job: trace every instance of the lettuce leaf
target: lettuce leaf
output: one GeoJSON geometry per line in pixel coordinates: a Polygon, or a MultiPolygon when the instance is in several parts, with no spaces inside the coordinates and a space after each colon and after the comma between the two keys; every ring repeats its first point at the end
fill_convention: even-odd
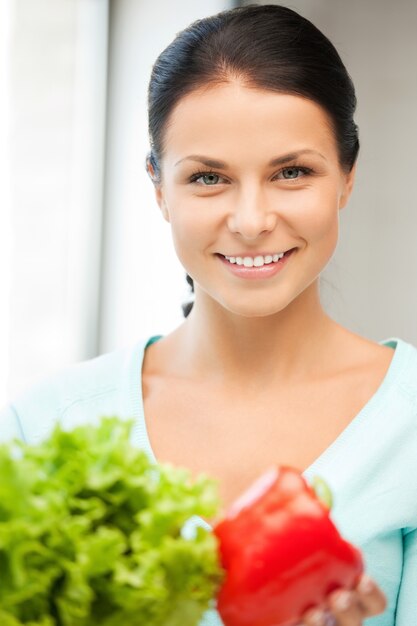
{"type": "Polygon", "coordinates": [[[193,538],[186,538],[181,531],[186,521],[194,515],[211,518],[219,512],[218,484],[204,473],[193,480],[188,470],[170,465],[152,463],[146,453],[129,443],[133,422],[105,416],[97,426],[80,426],[71,431],[64,431],[58,424],[49,438],[37,445],[28,445],[17,440],[0,446],[0,625],[8,626],[191,626],[197,623],[220,587],[224,574],[219,561],[217,540],[214,534],[198,526],[193,538]]]}

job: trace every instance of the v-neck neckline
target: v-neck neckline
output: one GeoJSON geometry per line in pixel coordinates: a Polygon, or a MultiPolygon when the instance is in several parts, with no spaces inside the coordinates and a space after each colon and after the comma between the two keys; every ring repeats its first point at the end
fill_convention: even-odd
{"type": "MultiPolygon", "coordinates": [[[[331,457],[335,450],[341,447],[348,438],[353,430],[371,413],[391,387],[393,382],[397,377],[402,368],[403,364],[402,354],[406,350],[407,346],[406,342],[398,338],[389,338],[378,343],[394,349],[394,353],[385,375],[377,389],[368,401],[356,415],[325,450],[302,472],[303,477],[308,480],[321,471],[329,457],[331,457]]],[[[142,369],[145,351],[148,346],[160,339],[164,335],[153,335],[147,341],[142,344],[141,354],[138,355],[140,362],[140,383],[135,390],[135,394],[139,395],[136,399],[135,403],[139,408],[140,419],[143,420],[140,430],[142,434],[142,446],[148,454],[151,461],[157,464],[159,462],[152,448],[147,427],[144,410],[142,387],[142,369]]],[[[193,516],[188,522],[194,521],[208,529],[212,529],[211,525],[201,518],[197,516],[193,516]]]]}

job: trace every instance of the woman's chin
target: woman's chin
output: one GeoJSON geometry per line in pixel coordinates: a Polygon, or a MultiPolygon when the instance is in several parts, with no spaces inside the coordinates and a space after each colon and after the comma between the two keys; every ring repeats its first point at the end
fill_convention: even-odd
{"type": "Polygon", "coordinates": [[[238,303],[223,303],[223,307],[233,314],[245,318],[263,318],[279,314],[283,310],[285,309],[288,303],[281,304],[268,302],[264,304],[252,301],[252,302],[236,304],[238,303]]]}

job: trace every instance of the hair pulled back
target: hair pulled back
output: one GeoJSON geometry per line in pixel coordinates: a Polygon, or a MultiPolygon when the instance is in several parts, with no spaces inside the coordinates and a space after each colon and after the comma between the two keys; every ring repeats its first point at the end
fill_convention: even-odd
{"type": "MultiPolygon", "coordinates": [[[[322,106],[328,114],[334,131],[341,166],[347,173],[354,166],[359,150],[358,128],[353,118],[356,107],[356,96],[352,81],[337,51],[329,39],[308,20],[289,8],[278,5],[249,5],[224,11],[195,21],[177,34],[174,40],[160,54],[153,65],[148,91],[148,126],[151,150],[145,159],[152,167],[154,184],[161,184],[161,164],[164,153],[164,136],[170,116],[181,99],[190,93],[203,87],[219,85],[236,80],[248,87],[305,97],[322,106]]],[[[183,305],[184,316],[188,315],[193,304],[183,305]]],[[[187,279],[193,291],[193,280],[187,276],[187,279]]]]}

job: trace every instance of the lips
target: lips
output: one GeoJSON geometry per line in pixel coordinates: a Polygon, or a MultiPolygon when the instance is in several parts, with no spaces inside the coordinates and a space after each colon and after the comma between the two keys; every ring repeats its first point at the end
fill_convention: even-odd
{"type": "Polygon", "coordinates": [[[239,263],[229,261],[224,255],[218,253],[215,255],[228,270],[233,275],[239,278],[255,280],[261,280],[271,278],[283,270],[296,248],[292,248],[285,253],[278,261],[265,263],[258,265],[250,264],[243,262],[245,260],[241,258],[239,263]]]}

